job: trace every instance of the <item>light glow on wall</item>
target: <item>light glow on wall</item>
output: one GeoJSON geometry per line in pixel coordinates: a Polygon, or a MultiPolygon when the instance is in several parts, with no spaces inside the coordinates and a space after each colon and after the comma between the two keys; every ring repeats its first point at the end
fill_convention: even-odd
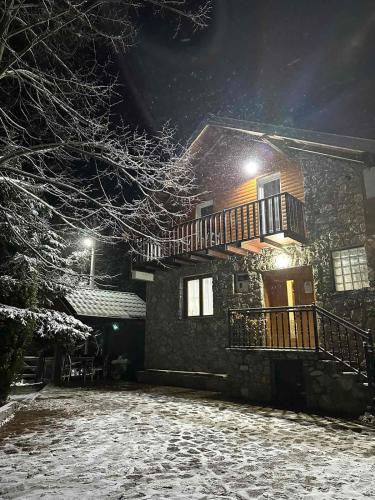
{"type": "Polygon", "coordinates": [[[284,253],[279,253],[281,254],[276,255],[274,259],[274,263],[276,268],[278,269],[282,269],[290,267],[291,261],[291,260],[290,256],[284,253]]]}
{"type": "Polygon", "coordinates": [[[248,159],[244,164],[243,169],[246,174],[250,176],[252,176],[256,174],[259,170],[260,167],[258,162],[254,159],[248,159]]]}

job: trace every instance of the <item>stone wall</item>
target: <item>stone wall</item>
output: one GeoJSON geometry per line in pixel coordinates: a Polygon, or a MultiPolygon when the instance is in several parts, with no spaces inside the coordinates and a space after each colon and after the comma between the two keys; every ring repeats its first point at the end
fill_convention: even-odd
{"type": "Polygon", "coordinates": [[[227,390],[228,395],[248,400],[257,403],[268,405],[275,403],[275,369],[274,364],[275,360],[302,361],[305,399],[305,409],[335,414],[355,416],[363,414],[369,402],[369,395],[366,387],[355,373],[343,373],[339,363],[332,360],[321,360],[315,352],[289,351],[265,349],[261,350],[227,349],[227,367],[228,371],[227,390]]]}
{"type": "MultiPolygon", "coordinates": [[[[228,355],[225,349],[228,344],[227,308],[258,307],[263,305],[263,289],[262,272],[276,268],[274,258],[281,251],[268,248],[257,254],[250,254],[245,257],[231,257],[226,261],[218,260],[200,264],[156,272],[154,283],[148,283],[146,333],[146,368],[227,373],[228,355]],[[214,316],[203,318],[184,318],[182,311],[182,278],[208,273],[213,275],[214,316]],[[236,272],[248,273],[250,283],[249,293],[234,293],[233,279],[236,272]]],[[[348,319],[365,328],[375,328],[375,268],[370,266],[375,262],[374,251],[374,240],[366,235],[362,171],[360,166],[347,161],[330,159],[302,152],[299,158],[304,173],[306,222],[309,242],[304,246],[289,246],[284,251],[290,256],[290,267],[310,265],[313,271],[316,299],[318,304],[348,319]],[[371,288],[355,291],[335,292],[331,255],[333,250],[363,245],[367,248],[371,288]]]]}

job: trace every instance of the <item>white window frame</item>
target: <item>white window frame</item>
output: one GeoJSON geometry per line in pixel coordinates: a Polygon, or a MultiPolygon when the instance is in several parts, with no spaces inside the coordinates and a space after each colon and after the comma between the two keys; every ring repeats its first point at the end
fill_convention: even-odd
{"type": "MultiPolygon", "coordinates": [[[[257,197],[258,201],[264,199],[264,185],[275,180],[279,180],[279,187],[280,185],[279,193],[282,193],[281,178],[280,171],[272,174],[261,177],[257,179],[257,197]]],[[[271,200],[260,203],[260,209],[262,213],[262,223],[260,228],[261,234],[267,234],[266,228],[271,225],[269,220],[266,224],[266,208],[265,204],[267,203],[271,206],[271,200]]],[[[277,228],[281,228],[282,222],[280,218],[279,210],[277,210],[275,214],[275,222],[276,228],[273,228],[273,219],[272,222],[272,227],[275,233],[277,228]]],[[[275,200],[275,204],[279,203],[280,199],[275,200]]]]}
{"type": "Polygon", "coordinates": [[[281,179],[280,171],[275,173],[267,175],[257,178],[257,200],[264,199],[264,184],[277,180],[281,181],[280,182],[280,193],[282,192],[281,179]]]}
{"type": "Polygon", "coordinates": [[[356,246],[354,247],[341,249],[332,251],[332,261],[334,282],[336,291],[341,292],[357,290],[369,287],[368,270],[368,261],[365,246],[356,246]],[[350,252],[354,253],[357,249],[357,255],[350,255],[350,252]],[[346,259],[348,265],[344,265],[346,259]],[[358,250],[362,250],[359,253],[358,250]]]}
{"type": "Polygon", "coordinates": [[[184,299],[184,305],[185,309],[184,314],[186,318],[191,318],[210,317],[214,315],[213,300],[213,275],[202,275],[200,276],[193,276],[185,278],[184,291],[185,296],[184,299]],[[189,286],[189,282],[194,281],[199,281],[198,306],[198,314],[189,314],[189,296],[188,292],[189,286]],[[203,281],[206,279],[211,279],[212,289],[209,302],[207,302],[203,293],[203,281]],[[209,313],[205,313],[205,307],[210,306],[209,313]]]}
{"type": "Polygon", "coordinates": [[[213,206],[213,200],[207,200],[209,201],[202,202],[198,204],[195,208],[195,218],[200,218],[202,217],[201,213],[201,209],[204,208],[211,206],[213,206]]]}

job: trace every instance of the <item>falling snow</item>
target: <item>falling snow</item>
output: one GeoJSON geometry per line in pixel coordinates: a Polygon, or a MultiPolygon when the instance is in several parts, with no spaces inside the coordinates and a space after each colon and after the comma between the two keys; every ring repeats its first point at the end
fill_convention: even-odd
{"type": "Polygon", "coordinates": [[[323,498],[346,499],[375,498],[374,430],[332,419],[221,401],[211,394],[183,389],[139,387],[130,385],[119,390],[99,390],[46,388],[39,398],[19,412],[14,419],[0,429],[0,499],[36,499],[43,498],[84,499],[103,498],[118,499],[261,499],[319,499],[323,498]]]}

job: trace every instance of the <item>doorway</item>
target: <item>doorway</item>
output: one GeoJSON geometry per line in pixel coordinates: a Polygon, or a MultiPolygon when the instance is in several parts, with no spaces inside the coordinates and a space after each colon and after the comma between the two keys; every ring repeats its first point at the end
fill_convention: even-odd
{"type": "Polygon", "coordinates": [[[263,272],[264,294],[264,298],[265,306],[270,308],[277,307],[285,307],[285,310],[271,311],[267,313],[267,346],[277,348],[290,348],[311,349],[315,347],[314,327],[313,312],[308,310],[300,310],[294,306],[310,305],[315,302],[313,279],[311,266],[301,266],[303,267],[292,268],[274,271],[263,272]]]}
{"type": "Polygon", "coordinates": [[[306,396],[304,379],[303,366],[302,360],[285,360],[277,359],[272,362],[273,368],[273,398],[277,406],[278,406],[302,410],[306,405],[306,396]]]}
{"type": "Polygon", "coordinates": [[[279,173],[274,174],[259,178],[257,181],[257,193],[260,207],[260,229],[262,235],[271,234],[280,231],[281,220],[280,219],[280,197],[270,198],[281,193],[281,182],[279,173]]]}

